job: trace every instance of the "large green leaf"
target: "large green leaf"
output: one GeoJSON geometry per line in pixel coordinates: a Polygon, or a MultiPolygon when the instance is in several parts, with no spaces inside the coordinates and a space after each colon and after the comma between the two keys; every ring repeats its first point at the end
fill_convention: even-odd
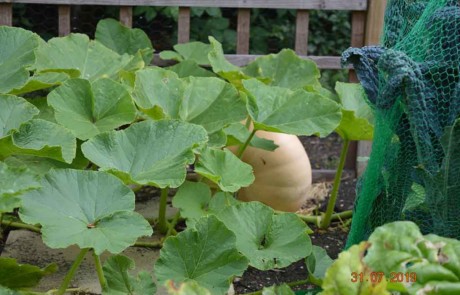
{"type": "MultiPolygon", "coordinates": [[[[227,146],[238,145],[244,144],[244,143],[249,137],[251,132],[242,124],[240,122],[231,124],[224,129],[224,131],[227,135],[227,146]]],[[[255,134],[248,145],[265,150],[274,151],[278,146],[274,142],[274,141],[259,137],[255,134]]]]}
{"type": "Polygon", "coordinates": [[[342,138],[350,140],[372,140],[374,128],[373,123],[374,119],[372,110],[366,102],[366,96],[364,90],[360,84],[336,82],[336,92],[337,92],[342,104],[342,119],[339,126],[337,127],[336,131],[342,138]]]}
{"type": "Polygon", "coordinates": [[[115,177],[104,172],[64,169],[50,171],[41,182],[42,188],[23,194],[23,205],[20,210],[20,217],[24,222],[42,225],[43,242],[52,248],[65,248],[73,244],[77,245],[82,248],[93,248],[96,254],[100,254],[106,250],[113,253],[119,253],[129,246],[135,243],[136,239],[142,236],[151,234],[152,230],[149,224],[140,214],[133,212],[135,199],[132,191],[115,177]]]}
{"type": "Polygon", "coordinates": [[[36,266],[31,265],[27,264],[18,264],[15,259],[11,258],[6,258],[0,257],[0,285],[11,289],[15,289],[30,288],[36,286],[44,276],[49,275],[57,271],[57,264],[51,264],[46,267],[42,269],[36,266]]]}
{"type": "Polygon", "coordinates": [[[289,49],[284,49],[277,54],[272,54],[260,57],[255,60],[245,67],[243,71],[247,75],[253,77],[258,77],[266,79],[270,81],[269,85],[295,89],[303,88],[307,86],[319,86],[320,73],[315,63],[311,60],[301,58],[295,54],[295,52],[289,49]]]}
{"type": "Polygon", "coordinates": [[[19,88],[26,83],[29,78],[29,72],[28,68],[35,62],[35,57],[34,50],[39,46],[40,38],[38,35],[20,28],[5,26],[0,26],[0,93],[6,93],[15,88],[19,88]]]}
{"type": "Polygon", "coordinates": [[[338,125],[341,119],[341,113],[340,106],[333,101],[320,95],[302,90],[292,91],[288,89],[274,86],[268,86],[261,82],[255,79],[243,80],[243,84],[248,93],[248,101],[247,105],[249,113],[254,122],[255,129],[299,135],[314,135],[325,136],[331,133],[338,125]]]}
{"type": "Polygon", "coordinates": [[[19,88],[10,91],[11,94],[16,94],[16,95],[28,93],[35,91],[49,88],[54,86],[59,85],[66,81],[69,77],[66,73],[52,72],[45,72],[43,73],[39,73],[31,77],[27,80],[26,84],[19,88]]]}
{"type": "Polygon", "coordinates": [[[372,269],[368,268],[366,264],[363,263],[362,259],[369,245],[367,242],[362,242],[361,244],[352,246],[351,248],[344,252],[340,253],[338,258],[327,271],[322,285],[323,291],[319,294],[324,295],[334,295],[338,294],[343,295],[390,295],[391,293],[386,291],[387,281],[382,275],[380,283],[372,283],[371,272],[372,274],[372,269]]]}
{"type": "Polygon", "coordinates": [[[153,58],[153,47],[150,39],[144,31],[136,28],[132,29],[124,26],[118,21],[113,19],[104,19],[99,21],[96,28],[95,39],[116,52],[121,55],[126,53],[127,54],[134,55],[140,51],[141,54],[146,65],[150,64],[153,58]]]}
{"type": "Polygon", "coordinates": [[[174,295],[212,295],[209,291],[209,290],[201,286],[195,281],[189,281],[183,282],[177,286],[176,285],[173,280],[168,280],[170,281],[166,281],[165,285],[169,294],[174,295]]]}
{"type": "Polygon", "coordinates": [[[307,257],[306,262],[308,273],[315,278],[321,280],[324,278],[327,270],[332,264],[334,260],[329,257],[325,249],[318,246],[313,245],[311,255],[307,257]]]}
{"type": "Polygon", "coordinates": [[[49,158],[68,163],[72,163],[76,153],[76,139],[69,130],[57,124],[47,121],[39,119],[33,119],[21,125],[17,131],[13,131],[11,135],[0,139],[0,160],[12,155],[31,155],[49,158]]]}
{"type": "Polygon", "coordinates": [[[200,285],[208,289],[213,294],[225,294],[229,287],[233,277],[240,275],[245,271],[248,265],[247,259],[237,251],[235,243],[235,235],[225,227],[225,225],[214,216],[202,217],[196,224],[195,227],[189,228],[174,237],[169,237],[165,242],[163,247],[160,252],[160,257],[155,265],[155,275],[161,284],[172,278],[179,283],[187,281],[195,281],[200,285]]]}
{"type": "Polygon", "coordinates": [[[211,199],[211,190],[209,186],[204,183],[198,182],[193,182],[185,181],[180,187],[174,197],[172,201],[172,205],[176,208],[180,209],[181,217],[188,219],[198,219],[208,213],[206,209],[208,204],[211,199]]]}
{"type": "Polygon", "coordinates": [[[250,265],[262,270],[266,270],[285,267],[307,256],[311,253],[311,242],[307,232],[308,227],[295,214],[289,213],[276,214],[271,208],[258,202],[248,202],[229,207],[218,214],[219,219],[221,219],[228,228],[235,233],[237,241],[237,249],[249,259],[250,265]]]}
{"type": "Polygon", "coordinates": [[[178,187],[184,182],[186,175],[186,165],[195,162],[194,148],[204,144],[207,140],[206,131],[200,126],[178,121],[163,120],[161,121],[146,121],[134,124],[124,130],[100,134],[81,145],[84,155],[103,170],[108,171],[120,177],[123,181],[146,185],[153,185],[159,187],[178,187]]]}
{"type": "Polygon", "coordinates": [[[18,129],[21,124],[31,119],[39,113],[38,109],[24,99],[16,96],[10,95],[0,95],[0,138],[7,136],[11,130],[18,129]]]}
{"type": "Polygon", "coordinates": [[[129,67],[133,57],[128,55],[121,56],[117,53],[96,41],[91,41],[86,35],[80,34],[71,34],[65,37],[53,38],[45,44],[39,46],[36,52],[37,58],[35,68],[39,71],[66,72],[73,77],[79,77],[83,79],[94,80],[103,77],[115,77],[117,73],[125,67],[129,67]]]}
{"type": "Polygon", "coordinates": [[[129,92],[121,84],[109,79],[100,79],[92,83],[86,80],[80,79],[72,79],[57,88],[48,95],[48,103],[55,111],[55,117],[57,122],[71,130],[79,139],[85,140],[103,132],[112,130],[122,125],[130,123],[135,119],[136,114],[136,110],[129,92]]]}
{"type": "Polygon", "coordinates": [[[207,148],[208,149],[203,150],[200,156],[199,160],[195,166],[195,172],[207,178],[217,184],[222,191],[229,192],[236,192],[242,187],[248,186],[255,180],[252,166],[243,162],[229,150],[219,150],[207,148]]]}
{"type": "Polygon", "coordinates": [[[163,52],[159,54],[162,59],[173,59],[179,61],[191,61],[195,62],[200,65],[209,65],[208,54],[211,50],[211,46],[202,42],[198,42],[194,41],[196,42],[191,42],[182,44],[178,44],[174,45],[173,49],[177,52],[177,56],[168,52],[163,52]]]}
{"type": "Polygon", "coordinates": [[[154,119],[164,117],[178,119],[203,126],[210,134],[218,131],[230,123],[237,122],[245,118],[247,114],[244,101],[235,88],[221,79],[209,77],[191,77],[187,80],[181,79],[173,72],[158,68],[150,68],[137,72],[135,91],[135,99],[137,104],[143,109],[148,109],[147,113],[151,115],[154,119]]]}
{"type": "Polygon", "coordinates": [[[139,273],[137,278],[130,275],[129,271],[135,269],[135,264],[133,260],[123,255],[114,255],[107,259],[103,267],[103,272],[107,282],[107,290],[103,290],[103,295],[123,295],[127,294],[132,295],[137,295],[156,294],[156,286],[153,281],[151,274],[147,272],[143,271],[139,273]]]}
{"type": "Polygon", "coordinates": [[[168,67],[167,68],[167,69],[176,73],[180,78],[184,78],[192,76],[197,77],[217,77],[214,73],[210,71],[199,66],[195,61],[189,60],[185,60],[183,61],[178,63],[172,66],[168,67]]]}
{"type": "Polygon", "coordinates": [[[14,208],[19,207],[21,199],[17,196],[29,190],[35,189],[40,187],[39,177],[26,168],[10,167],[6,164],[0,161],[0,214],[3,212],[11,212],[14,208]]]}

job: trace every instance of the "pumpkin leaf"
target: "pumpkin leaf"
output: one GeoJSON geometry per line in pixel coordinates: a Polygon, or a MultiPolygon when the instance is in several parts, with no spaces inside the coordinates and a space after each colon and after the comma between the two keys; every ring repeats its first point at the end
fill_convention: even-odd
{"type": "Polygon", "coordinates": [[[40,281],[43,277],[52,274],[57,271],[57,264],[51,264],[46,267],[42,269],[36,266],[31,265],[27,264],[18,264],[16,260],[17,259],[0,257],[0,286],[12,289],[18,289],[35,287],[40,281]]]}
{"type": "Polygon", "coordinates": [[[178,119],[203,126],[210,134],[218,131],[230,123],[237,122],[245,118],[247,114],[245,107],[245,102],[234,87],[218,78],[204,77],[189,77],[187,80],[179,79],[175,73],[159,68],[151,68],[137,72],[135,92],[136,103],[143,109],[150,109],[154,119],[165,117],[167,118],[178,119]]]}
{"type": "Polygon", "coordinates": [[[325,136],[329,134],[340,124],[341,112],[339,105],[333,101],[320,95],[302,90],[291,91],[289,89],[265,85],[265,84],[255,79],[243,80],[243,84],[248,94],[248,100],[247,105],[249,113],[254,123],[255,130],[261,130],[299,135],[314,135],[325,136]]]}
{"type": "MultiPolygon", "coordinates": [[[[244,144],[244,142],[250,137],[250,132],[243,124],[239,123],[233,123],[226,127],[224,131],[227,135],[227,146],[238,145],[244,144]]],[[[258,148],[269,151],[274,151],[279,146],[274,143],[274,141],[258,137],[257,134],[255,134],[249,144],[250,146],[258,148]]]]}
{"type": "Polygon", "coordinates": [[[238,200],[233,196],[233,194],[226,192],[217,192],[211,199],[209,203],[208,208],[209,212],[216,214],[217,214],[228,207],[236,205],[242,202],[238,200]]]}
{"type": "Polygon", "coordinates": [[[266,270],[285,267],[292,263],[308,256],[311,252],[311,242],[307,232],[307,227],[295,214],[289,213],[276,214],[271,208],[258,202],[248,202],[229,207],[218,214],[218,218],[236,235],[236,242],[238,250],[249,259],[250,265],[261,270],[266,270]]]}
{"type": "Polygon", "coordinates": [[[32,98],[27,100],[27,101],[32,104],[39,110],[39,114],[34,118],[38,119],[41,119],[55,123],[57,123],[55,119],[54,109],[48,105],[47,98],[48,97],[36,97],[32,98]]]}
{"type": "Polygon", "coordinates": [[[0,159],[13,155],[32,155],[42,157],[46,157],[71,164],[76,154],[76,139],[69,130],[57,124],[47,121],[39,119],[33,119],[21,125],[17,131],[13,131],[11,135],[0,139],[0,159]]]}
{"type": "Polygon", "coordinates": [[[229,192],[236,192],[242,187],[248,186],[255,180],[254,176],[252,166],[243,162],[229,150],[219,150],[206,148],[202,153],[195,167],[195,172],[207,178],[217,184],[222,191],[229,192]]]}
{"type": "Polygon", "coordinates": [[[208,204],[211,199],[211,190],[209,186],[204,183],[198,182],[193,182],[185,181],[179,188],[172,201],[172,205],[180,210],[182,217],[188,219],[194,219],[196,220],[203,216],[207,214],[206,208],[208,204]]]}
{"type": "Polygon", "coordinates": [[[116,77],[117,73],[125,67],[129,65],[133,57],[126,55],[121,56],[115,52],[96,41],[91,41],[86,35],[80,34],[71,34],[65,37],[51,38],[47,43],[40,45],[36,51],[36,59],[35,68],[40,72],[65,72],[73,78],[80,78],[93,81],[103,77],[116,77]]]}
{"type": "Polygon", "coordinates": [[[100,133],[112,130],[124,124],[131,123],[135,118],[136,110],[129,92],[120,84],[112,80],[103,78],[91,83],[89,81],[81,79],[73,79],[66,82],[61,86],[52,91],[48,96],[48,104],[54,109],[56,121],[71,130],[78,139],[86,140],[100,133]]]}
{"type": "Polygon", "coordinates": [[[115,177],[104,172],[63,169],[50,171],[42,180],[40,189],[25,193],[22,198],[23,205],[20,209],[20,217],[26,223],[42,225],[42,237],[45,244],[51,248],[65,248],[73,244],[77,245],[81,248],[93,248],[97,256],[106,250],[112,253],[118,253],[134,243],[139,237],[152,234],[152,230],[149,224],[140,214],[133,212],[135,199],[132,191],[115,177]]]}
{"type": "Polygon", "coordinates": [[[174,282],[172,280],[168,280],[165,284],[166,288],[167,288],[168,294],[177,295],[211,295],[210,291],[207,289],[201,286],[195,281],[188,281],[180,283],[177,287],[174,282]]]}
{"type": "Polygon", "coordinates": [[[133,260],[128,257],[121,255],[115,255],[108,258],[104,264],[103,269],[104,276],[107,281],[107,290],[103,290],[103,294],[118,295],[130,294],[131,295],[135,295],[156,294],[156,286],[151,275],[147,272],[140,272],[137,278],[130,275],[129,271],[135,269],[135,264],[133,260]]]}
{"type": "Polygon", "coordinates": [[[319,77],[320,79],[320,72],[315,62],[308,59],[303,59],[296,55],[295,52],[290,49],[284,49],[277,54],[271,54],[260,57],[256,59],[245,67],[242,71],[249,76],[262,78],[269,81],[269,85],[293,89],[298,89],[313,85],[320,86],[319,77]]]}
{"type": "Polygon", "coordinates": [[[163,60],[176,60],[174,61],[180,62],[184,60],[182,56],[178,53],[174,51],[170,50],[165,50],[160,52],[159,57],[163,60]]]}
{"type": "Polygon", "coordinates": [[[183,60],[196,62],[199,65],[209,65],[208,55],[211,50],[211,45],[200,42],[190,42],[182,44],[177,44],[173,46],[174,50],[181,56],[183,60]]]}
{"type": "Polygon", "coordinates": [[[126,183],[134,183],[142,185],[151,185],[159,187],[178,187],[184,182],[186,175],[186,165],[195,162],[194,148],[204,144],[207,140],[206,131],[200,126],[178,121],[163,120],[154,122],[148,121],[132,124],[129,128],[119,131],[112,131],[98,135],[83,144],[82,149],[85,156],[103,170],[111,172],[120,178],[126,183]]]}
{"type": "Polygon", "coordinates": [[[215,216],[211,215],[200,219],[194,227],[188,228],[176,236],[167,238],[160,252],[160,256],[155,265],[155,274],[160,283],[162,284],[172,278],[178,283],[194,281],[203,287],[208,289],[212,294],[225,294],[229,288],[231,280],[235,276],[241,275],[246,269],[248,265],[246,258],[239,253],[235,245],[235,235],[229,230],[215,216]]]}
{"type": "Polygon", "coordinates": [[[29,78],[29,67],[35,63],[35,57],[34,50],[38,47],[41,40],[38,35],[26,30],[19,28],[7,26],[2,26],[0,29],[0,93],[7,93],[16,88],[20,88],[26,83],[29,78]]]}
{"type": "Polygon", "coordinates": [[[318,280],[324,279],[327,270],[332,264],[334,260],[329,257],[325,249],[314,245],[312,247],[312,251],[311,255],[307,257],[306,262],[308,273],[313,276],[318,280]]]}
{"type": "Polygon", "coordinates": [[[184,78],[192,76],[197,77],[217,77],[214,73],[210,71],[199,66],[195,61],[191,60],[184,60],[172,66],[168,67],[167,68],[167,69],[176,73],[180,78],[184,78]]]}
{"type": "Polygon", "coordinates": [[[336,92],[337,92],[342,104],[342,119],[339,126],[337,127],[336,131],[342,138],[350,140],[372,140],[374,128],[373,125],[373,114],[371,108],[366,102],[366,96],[364,90],[360,84],[336,82],[336,92]]]}
{"type": "Polygon", "coordinates": [[[149,37],[147,35],[143,30],[135,28],[134,29],[123,26],[119,21],[112,19],[103,19],[98,22],[95,34],[95,39],[114,51],[121,55],[124,54],[134,55],[139,52],[140,52],[144,61],[145,65],[149,65],[153,58],[153,47],[149,37]]]}
{"type": "Polygon", "coordinates": [[[54,86],[59,85],[66,81],[69,77],[66,73],[52,72],[46,72],[44,73],[38,73],[31,77],[27,80],[26,84],[19,88],[13,90],[9,92],[16,95],[28,93],[35,91],[40,90],[46,89],[54,86]]]}
{"type": "Polygon", "coordinates": [[[262,293],[262,295],[295,295],[294,291],[286,284],[281,284],[283,285],[267,287],[263,288],[262,293]]]}
{"type": "Polygon", "coordinates": [[[21,124],[31,119],[39,113],[38,109],[24,99],[13,95],[0,95],[0,138],[7,136],[11,130],[18,129],[21,124]]]}
{"type": "Polygon", "coordinates": [[[33,173],[29,169],[23,168],[11,167],[4,163],[0,161],[0,213],[5,212],[11,212],[15,208],[20,206],[21,199],[17,196],[27,191],[39,188],[40,187],[39,178],[40,177],[33,173]]]}

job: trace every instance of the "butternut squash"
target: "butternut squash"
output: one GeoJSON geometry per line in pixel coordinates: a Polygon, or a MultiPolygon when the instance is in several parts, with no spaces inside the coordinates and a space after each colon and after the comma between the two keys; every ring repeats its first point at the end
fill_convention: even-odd
{"type": "MultiPolygon", "coordinates": [[[[309,190],[312,182],[312,174],[310,162],[307,154],[303,146],[297,136],[271,132],[259,131],[255,134],[259,137],[273,140],[279,146],[276,150],[271,152],[248,146],[241,159],[253,167],[255,176],[255,182],[248,187],[242,188],[238,193],[238,199],[245,201],[259,201],[277,210],[284,211],[294,212],[300,209],[307,199],[309,190]]],[[[229,147],[232,152],[236,153],[238,147],[229,147]]]]}

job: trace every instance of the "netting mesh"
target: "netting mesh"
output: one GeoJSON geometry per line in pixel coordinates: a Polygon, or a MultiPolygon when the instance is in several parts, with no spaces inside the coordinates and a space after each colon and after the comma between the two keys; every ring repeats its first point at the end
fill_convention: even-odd
{"type": "Polygon", "coordinates": [[[460,93],[459,70],[460,48],[460,5],[458,0],[390,0],[387,7],[382,45],[348,50],[343,54],[343,61],[354,65],[360,80],[367,93],[369,103],[375,110],[376,118],[373,149],[366,172],[360,181],[352,226],[347,245],[351,246],[367,238],[376,227],[397,220],[408,220],[416,222],[424,233],[434,233],[447,237],[460,238],[460,134],[457,120],[460,112],[460,93]]]}

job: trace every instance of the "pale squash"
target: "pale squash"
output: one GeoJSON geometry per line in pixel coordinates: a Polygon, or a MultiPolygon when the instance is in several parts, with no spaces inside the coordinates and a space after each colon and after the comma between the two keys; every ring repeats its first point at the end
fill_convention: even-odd
{"type": "MultiPolygon", "coordinates": [[[[297,136],[287,134],[259,131],[255,134],[259,137],[272,140],[279,146],[276,150],[272,152],[248,146],[243,155],[242,160],[252,166],[254,170],[255,180],[249,187],[243,188],[238,192],[238,198],[245,201],[259,201],[277,210],[294,212],[300,209],[307,199],[309,190],[312,182],[312,174],[310,162],[307,154],[303,146],[297,136]]],[[[228,147],[235,153],[238,147],[228,147]]]]}

